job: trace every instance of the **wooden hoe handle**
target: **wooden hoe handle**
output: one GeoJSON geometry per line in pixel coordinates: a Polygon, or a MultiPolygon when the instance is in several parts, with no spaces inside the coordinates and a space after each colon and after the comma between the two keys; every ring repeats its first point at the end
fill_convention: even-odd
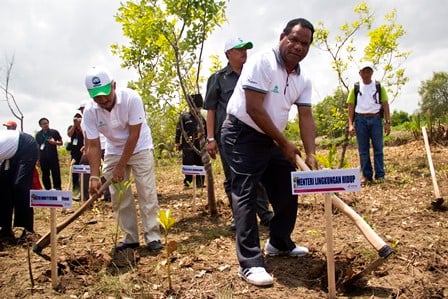
{"type": "MultiPolygon", "coordinates": [[[[353,209],[340,199],[337,195],[333,193],[331,199],[332,197],[332,204],[340,210],[353,221],[358,228],[373,247],[379,252],[386,244],[364,220],[360,215],[356,213],[353,209]]],[[[312,171],[309,167],[298,154],[296,157],[297,164],[300,169],[304,171],[312,171]]]]}
{"type": "MultiPolygon", "coordinates": [[[[64,229],[86,211],[98,198],[106,189],[111,183],[111,180],[107,180],[101,187],[98,193],[94,194],[77,209],[73,214],[68,217],[63,221],[57,225],[56,229],[57,233],[58,233],[64,229]]],[[[39,239],[33,247],[33,251],[39,255],[43,249],[47,247],[50,243],[50,238],[51,230],[39,239]]]]}

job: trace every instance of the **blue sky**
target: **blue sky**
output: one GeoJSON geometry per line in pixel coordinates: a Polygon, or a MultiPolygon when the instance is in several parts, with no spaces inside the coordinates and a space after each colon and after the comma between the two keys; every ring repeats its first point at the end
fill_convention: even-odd
{"type": "MultiPolygon", "coordinates": [[[[120,1],[102,0],[3,0],[0,12],[0,69],[0,85],[5,86],[5,69],[8,62],[14,61],[9,87],[24,115],[24,127],[26,132],[33,133],[39,129],[37,121],[44,116],[50,119],[50,126],[60,131],[66,141],[66,130],[80,102],[89,99],[83,81],[85,72],[91,65],[104,65],[112,71],[119,85],[125,86],[127,81],[138,78],[134,70],[120,70],[120,59],[111,55],[110,48],[111,43],[126,43],[119,24],[115,23],[114,17],[120,1]]],[[[227,16],[228,20],[223,26],[215,31],[205,44],[205,71],[210,54],[219,54],[225,64],[223,49],[225,40],[233,36],[240,36],[253,42],[255,46],[248,55],[276,45],[281,31],[288,20],[297,17],[305,17],[315,24],[321,20],[334,33],[340,24],[354,18],[353,7],[359,1],[343,0],[328,1],[324,0],[302,1],[284,0],[280,1],[230,0],[228,4],[227,16]]],[[[433,72],[448,71],[448,40],[445,30],[448,22],[445,15],[448,10],[448,2],[444,0],[423,1],[417,0],[404,0],[388,1],[373,0],[367,1],[379,23],[386,12],[397,8],[398,20],[408,33],[400,42],[401,50],[413,52],[404,65],[409,81],[399,98],[391,105],[392,109],[413,113],[418,106],[418,89],[422,81],[431,79],[433,72]]],[[[336,76],[330,67],[328,54],[313,48],[301,65],[313,80],[313,104],[332,93],[337,83],[336,76]]],[[[0,98],[0,122],[13,117],[2,94],[0,98]]],[[[358,81],[358,73],[354,64],[350,81],[358,81]]]]}

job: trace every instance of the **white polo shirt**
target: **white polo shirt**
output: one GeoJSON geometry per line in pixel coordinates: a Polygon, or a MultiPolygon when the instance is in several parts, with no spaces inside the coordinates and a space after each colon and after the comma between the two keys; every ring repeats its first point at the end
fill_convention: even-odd
{"type": "Polygon", "coordinates": [[[11,159],[16,153],[18,149],[20,131],[16,130],[1,130],[0,133],[0,165],[5,160],[11,159]]]}
{"type": "Polygon", "coordinates": [[[138,93],[130,89],[123,89],[121,90],[116,90],[116,102],[113,108],[110,112],[105,109],[101,108],[98,104],[93,101],[89,101],[85,108],[83,115],[82,126],[86,133],[87,139],[95,139],[100,137],[100,132],[106,138],[105,155],[122,155],[127,140],[129,136],[129,125],[133,125],[142,124],[139,138],[133,153],[148,149],[153,149],[153,143],[150,129],[147,123],[143,103],[138,93]]]}
{"type": "Polygon", "coordinates": [[[245,64],[232,96],[227,106],[227,113],[233,115],[246,124],[252,127],[260,132],[264,133],[255,123],[246,111],[246,99],[244,90],[249,89],[266,94],[263,102],[263,106],[271,118],[276,127],[282,132],[286,127],[290,110],[292,105],[296,104],[300,106],[311,106],[312,87],[311,82],[300,70],[299,65],[293,73],[288,74],[284,66],[284,63],[277,48],[271,50],[257,55],[251,56],[245,64]]]}

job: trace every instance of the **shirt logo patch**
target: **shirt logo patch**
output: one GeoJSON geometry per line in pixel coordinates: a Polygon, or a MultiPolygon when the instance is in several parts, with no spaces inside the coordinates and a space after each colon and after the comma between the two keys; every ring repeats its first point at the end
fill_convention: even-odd
{"type": "Polygon", "coordinates": [[[279,93],[279,87],[276,85],[272,91],[274,93],[279,93]]]}
{"type": "Polygon", "coordinates": [[[106,124],[104,122],[100,121],[98,125],[98,128],[101,128],[106,126],[106,124]]]}

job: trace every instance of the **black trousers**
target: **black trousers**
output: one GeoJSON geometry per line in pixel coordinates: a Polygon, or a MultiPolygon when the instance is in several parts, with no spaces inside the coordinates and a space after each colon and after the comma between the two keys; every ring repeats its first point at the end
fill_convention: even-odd
{"type": "Polygon", "coordinates": [[[42,173],[42,181],[45,189],[48,190],[52,189],[61,190],[62,188],[60,171],[60,167],[58,158],[56,155],[56,157],[41,159],[39,160],[42,173]],[[50,177],[50,173],[51,174],[52,182],[50,178],[50,177]],[[53,186],[52,188],[52,183],[53,181],[53,186]]]}
{"type": "MultiPolygon", "coordinates": [[[[269,223],[273,216],[273,212],[269,210],[269,201],[268,196],[264,187],[260,181],[257,187],[256,212],[259,218],[262,223],[269,223]]],[[[224,153],[224,149],[222,145],[221,140],[217,140],[218,149],[221,154],[221,161],[224,172],[225,178],[223,183],[224,189],[229,201],[231,207],[232,198],[231,191],[231,172],[230,167],[226,160],[224,153]]],[[[233,214],[233,208],[232,211],[233,214]]]]}
{"type": "MultiPolygon", "coordinates": [[[[81,153],[78,148],[77,150],[72,150],[71,153],[71,159],[74,160],[75,160],[75,165],[80,165],[81,160],[82,156],[82,153],[81,153]]],[[[73,190],[78,189],[80,189],[80,174],[76,173],[72,173],[72,178],[73,190]]]]}
{"type": "Polygon", "coordinates": [[[264,261],[260,246],[259,234],[256,216],[257,186],[261,182],[265,188],[274,212],[274,216],[270,222],[270,243],[279,250],[286,251],[294,248],[295,244],[291,239],[297,216],[298,202],[298,197],[292,194],[291,185],[291,172],[296,170],[293,164],[286,159],[280,148],[276,146],[270,137],[255,130],[232,116],[228,116],[223,125],[221,132],[225,158],[230,166],[232,178],[231,190],[232,196],[232,204],[236,228],[236,247],[238,260],[242,268],[263,267],[264,261]]]}
{"type": "Polygon", "coordinates": [[[30,206],[30,190],[32,185],[33,175],[38,156],[38,145],[34,138],[30,135],[21,133],[19,138],[19,142],[17,152],[9,161],[9,169],[6,169],[6,163],[3,163],[0,172],[0,189],[2,193],[2,205],[0,211],[0,225],[2,228],[2,232],[7,233],[12,230],[12,218],[14,212],[14,227],[22,227],[29,231],[34,231],[33,214],[33,210],[30,206]]]}
{"type": "MultiPolygon", "coordinates": [[[[190,165],[203,166],[203,163],[200,156],[193,149],[189,149],[185,148],[187,149],[182,149],[182,161],[183,165],[190,165]]],[[[196,186],[198,187],[202,187],[204,186],[204,182],[205,176],[197,175],[196,178],[196,186]]],[[[185,175],[184,181],[183,181],[185,186],[190,186],[193,180],[193,176],[191,175],[185,175]]]]}

